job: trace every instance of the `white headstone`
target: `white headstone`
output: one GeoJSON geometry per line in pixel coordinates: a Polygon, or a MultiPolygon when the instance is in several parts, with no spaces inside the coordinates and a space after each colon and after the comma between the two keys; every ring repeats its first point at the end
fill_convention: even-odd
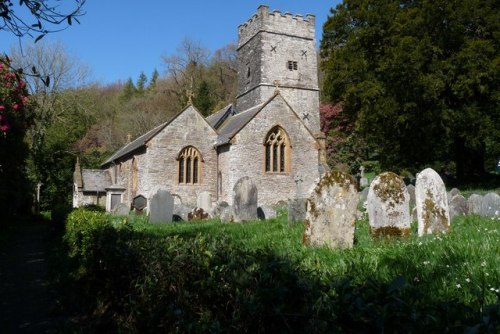
{"type": "Polygon", "coordinates": [[[500,218],[500,195],[492,192],[485,195],[482,200],[482,204],[481,215],[486,217],[499,218],[500,218]]]}
{"type": "Polygon", "coordinates": [[[407,190],[403,179],[396,174],[391,172],[386,172],[377,176],[372,182],[369,189],[367,201],[367,209],[370,227],[370,232],[375,236],[406,236],[411,234],[410,223],[411,225],[409,202],[410,197],[407,190]]]}
{"type": "Polygon", "coordinates": [[[416,203],[418,223],[418,235],[444,233],[448,232],[450,228],[449,210],[445,186],[440,176],[432,168],[427,168],[418,174],[416,182],[416,203]]]}
{"type": "Polygon", "coordinates": [[[356,215],[359,196],[356,188],[356,182],[351,175],[336,171],[332,171],[327,173],[321,178],[307,201],[305,223],[306,227],[303,240],[306,245],[321,246],[327,246],[335,248],[349,248],[353,246],[356,215]]]}
{"type": "Polygon", "coordinates": [[[472,214],[476,214],[480,215],[482,210],[482,208],[483,196],[476,194],[472,194],[468,199],[468,205],[469,213],[472,214]]]}
{"type": "Polygon", "coordinates": [[[211,193],[207,191],[204,191],[200,193],[197,198],[197,206],[198,208],[202,208],[204,212],[210,212],[212,209],[212,202],[211,193]]]}

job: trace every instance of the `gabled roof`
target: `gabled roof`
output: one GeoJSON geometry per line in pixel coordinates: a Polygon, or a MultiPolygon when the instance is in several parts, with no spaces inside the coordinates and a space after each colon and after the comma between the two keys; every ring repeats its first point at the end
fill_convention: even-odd
{"type": "Polygon", "coordinates": [[[106,170],[90,169],[82,169],[83,192],[106,192],[106,188],[112,184],[110,174],[106,170]]]}
{"type": "MultiPolygon", "coordinates": [[[[109,164],[139,149],[144,148],[147,143],[148,142],[167,126],[171,123],[180,115],[190,108],[191,108],[197,113],[204,119],[206,120],[196,108],[191,105],[189,105],[181,111],[168,121],[159,125],[151,130],[145,134],[137,138],[124,146],[117,151],[102,164],[101,163],[101,167],[104,167],[109,164]]],[[[212,125],[207,121],[207,124],[216,132],[212,125]]]]}
{"type": "Polygon", "coordinates": [[[230,140],[264,107],[266,103],[260,104],[241,112],[231,116],[219,127],[218,132],[219,135],[216,142],[216,146],[218,146],[229,143],[230,140]]]}
{"type": "Polygon", "coordinates": [[[207,122],[215,129],[218,129],[223,123],[227,118],[235,114],[234,108],[232,104],[228,105],[222,109],[210,115],[206,118],[207,122]]]}

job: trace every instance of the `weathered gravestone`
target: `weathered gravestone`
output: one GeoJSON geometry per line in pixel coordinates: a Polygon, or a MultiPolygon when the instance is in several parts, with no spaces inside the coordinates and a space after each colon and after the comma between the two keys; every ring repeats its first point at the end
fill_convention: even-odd
{"type": "Polygon", "coordinates": [[[483,197],[482,202],[481,211],[480,215],[485,217],[500,218],[500,196],[496,193],[488,193],[483,197]]]}
{"type": "Polygon", "coordinates": [[[173,215],[175,219],[175,221],[187,221],[189,220],[188,216],[192,211],[191,207],[181,204],[177,204],[175,195],[174,197],[174,204],[173,215]]]}
{"type": "Polygon", "coordinates": [[[416,202],[418,225],[418,235],[442,233],[448,232],[450,228],[449,210],[446,190],[443,182],[440,176],[431,168],[427,168],[418,174],[416,182],[416,202]]]}
{"type": "Polygon", "coordinates": [[[457,195],[461,195],[460,190],[456,188],[452,188],[447,194],[448,201],[451,202],[452,198],[457,195]]]}
{"type": "Polygon", "coordinates": [[[243,177],[237,181],[233,188],[233,216],[234,222],[240,222],[253,220],[257,220],[257,207],[258,193],[257,188],[253,181],[248,177],[243,177]]]}
{"type": "Polygon", "coordinates": [[[469,211],[468,207],[468,203],[464,196],[463,196],[459,193],[452,197],[449,203],[449,207],[450,219],[451,220],[455,217],[463,215],[467,215],[469,211]]]}
{"type": "Polygon", "coordinates": [[[371,183],[367,200],[367,209],[370,227],[370,231],[373,236],[409,236],[411,233],[410,223],[411,225],[409,206],[409,195],[404,182],[397,174],[390,172],[386,172],[377,176],[371,183]]]}
{"type": "Polygon", "coordinates": [[[276,218],[277,214],[276,215],[276,210],[271,207],[267,206],[259,206],[257,209],[257,211],[258,219],[263,220],[267,220],[276,218]]]}
{"type": "Polygon", "coordinates": [[[483,196],[477,194],[473,194],[468,198],[467,203],[468,201],[468,209],[470,214],[476,214],[480,215],[481,213],[482,208],[483,196]]]}
{"type": "Polygon", "coordinates": [[[220,216],[219,216],[222,223],[230,223],[234,222],[233,207],[231,206],[225,206],[227,207],[223,207],[221,210],[220,216]]]}
{"type": "MultiPolygon", "coordinates": [[[[409,204],[411,208],[415,206],[415,186],[412,184],[408,184],[406,187],[409,195],[410,197],[409,204]]],[[[406,182],[405,183],[406,185],[406,182]]]]}
{"type": "Polygon", "coordinates": [[[114,215],[123,216],[128,215],[130,211],[130,206],[125,203],[119,203],[112,211],[112,212],[114,215]]]}
{"type": "Polygon", "coordinates": [[[197,207],[203,209],[203,211],[207,213],[211,211],[212,207],[212,202],[211,193],[207,191],[204,191],[200,193],[197,198],[197,207]]]}
{"type": "Polygon", "coordinates": [[[223,210],[229,206],[229,205],[227,202],[223,201],[219,201],[217,202],[216,202],[212,210],[211,211],[211,216],[214,217],[220,217],[221,214],[223,210]]]}
{"type": "Polygon", "coordinates": [[[306,215],[306,199],[304,198],[296,198],[292,199],[289,199],[288,204],[288,222],[289,224],[300,223],[304,222],[306,215]]]}
{"type": "Polygon", "coordinates": [[[303,240],[306,245],[319,246],[327,246],[337,248],[348,248],[353,246],[356,214],[359,198],[356,181],[351,175],[336,171],[332,171],[327,173],[321,178],[308,200],[305,221],[306,228],[303,240]]]}
{"type": "Polygon", "coordinates": [[[170,193],[166,190],[159,189],[153,196],[150,201],[149,208],[149,221],[152,223],[171,222],[173,218],[174,200],[170,193]]]}

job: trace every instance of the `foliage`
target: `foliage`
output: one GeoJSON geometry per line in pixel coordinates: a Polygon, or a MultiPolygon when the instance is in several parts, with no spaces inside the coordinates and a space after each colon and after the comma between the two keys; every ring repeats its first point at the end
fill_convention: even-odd
{"type": "Polygon", "coordinates": [[[388,242],[370,240],[367,221],[358,222],[355,248],[351,250],[337,250],[303,247],[300,242],[304,227],[300,225],[289,226],[284,218],[263,222],[224,225],[219,222],[169,224],[160,226],[137,222],[133,216],[114,218],[105,214],[78,210],[70,215],[65,239],[73,264],[72,278],[80,289],[70,288],[95,321],[77,324],[90,331],[104,330],[134,332],[164,331],[169,332],[381,332],[460,332],[476,330],[492,334],[499,329],[499,293],[498,222],[473,216],[454,221],[454,231],[448,235],[405,239],[388,242]]]}
{"type": "Polygon", "coordinates": [[[453,160],[458,177],[484,172],[485,164],[491,165],[500,155],[499,107],[499,45],[500,27],[498,21],[499,9],[494,0],[440,1],[397,1],[347,0],[335,8],[325,24],[321,45],[322,67],[325,76],[324,95],[332,102],[343,101],[343,110],[357,134],[379,153],[384,168],[406,168],[414,171],[430,164],[446,166],[453,160]]]}
{"type": "Polygon", "coordinates": [[[22,207],[25,210],[29,209],[30,203],[28,183],[26,177],[25,168],[28,151],[24,140],[24,136],[32,120],[32,112],[33,104],[30,99],[26,87],[26,82],[16,73],[10,69],[8,60],[4,59],[0,61],[0,174],[0,211],[4,214],[8,215],[13,214],[22,207]]]}

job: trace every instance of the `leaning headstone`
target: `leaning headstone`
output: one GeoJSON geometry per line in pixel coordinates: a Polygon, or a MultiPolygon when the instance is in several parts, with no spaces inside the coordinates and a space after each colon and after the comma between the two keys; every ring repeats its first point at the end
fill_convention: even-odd
{"type": "Polygon", "coordinates": [[[381,236],[409,236],[411,233],[410,223],[411,225],[409,206],[409,195],[404,182],[397,174],[390,172],[384,172],[376,177],[371,183],[368,195],[367,204],[367,209],[371,234],[376,237],[381,236]]]}
{"type": "Polygon", "coordinates": [[[267,206],[261,206],[257,208],[257,214],[259,219],[262,220],[267,220],[276,218],[277,214],[276,215],[276,210],[271,207],[267,206]]]}
{"type": "Polygon", "coordinates": [[[450,200],[449,205],[450,220],[458,216],[467,215],[469,211],[468,207],[468,203],[464,196],[463,196],[459,193],[455,195],[454,195],[452,199],[450,200]]]}
{"type": "Polygon", "coordinates": [[[212,208],[212,202],[211,193],[207,191],[204,191],[200,193],[197,198],[197,207],[203,209],[204,212],[210,212],[210,211],[212,208]]]}
{"type": "Polygon", "coordinates": [[[170,193],[166,190],[159,189],[153,196],[150,201],[149,210],[149,219],[151,223],[171,222],[173,217],[174,200],[170,193]]]}
{"type": "Polygon", "coordinates": [[[356,215],[359,198],[356,181],[351,175],[342,172],[332,171],[323,176],[319,181],[311,195],[307,201],[307,206],[305,222],[306,227],[303,240],[306,245],[319,246],[327,246],[335,248],[348,248],[353,246],[356,215]]]}
{"type": "Polygon", "coordinates": [[[237,181],[233,188],[233,206],[234,222],[241,222],[246,221],[257,220],[257,205],[258,193],[257,188],[253,181],[248,177],[243,177],[237,181]]]}
{"type": "Polygon", "coordinates": [[[175,204],[175,196],[174,198],[174,205],[173,214],[176,219],[176,221],[188,221],[188,214],[193,211],[192,210],[189,206],[181,204],[175,204]]]}
{"type": "Polygon", "coordinates": [[[500,196],[496,193],[488,193],[483,197],[482,204],[481,215],[485,217],[500,218],[500,196]]]}
{"type": "Polygon", "coordinates": [[[450,228],[449,210],[446,190],[443,182],[440,176],[432,168],[427,168],[418,174],[416,182],[416,203],[418,223],[418,235],[444,233],[448,232],[450,228]]]}
{"type": "Polygon", "coordinates": [[[480,215],[482,210],[482,208],[483,196],[477,194],[473,194],[467,199],[468,205],[468,212],[471,214],[476,214],[480,215]]]}
{"type": "Polygon", "coordinates": [[[114,215],[123,216],[128,215],[130,211],[130,206],[125,203],[120,203],[114,208],[112,212],[114,215]]]}
{"type": "Polygon", "coordinates": [[[289,224],[302,223],[304,222],[306,215],[306,199],[302,198],[296,198],[292,199],[288,199],[288,222],[289,224]]]}

